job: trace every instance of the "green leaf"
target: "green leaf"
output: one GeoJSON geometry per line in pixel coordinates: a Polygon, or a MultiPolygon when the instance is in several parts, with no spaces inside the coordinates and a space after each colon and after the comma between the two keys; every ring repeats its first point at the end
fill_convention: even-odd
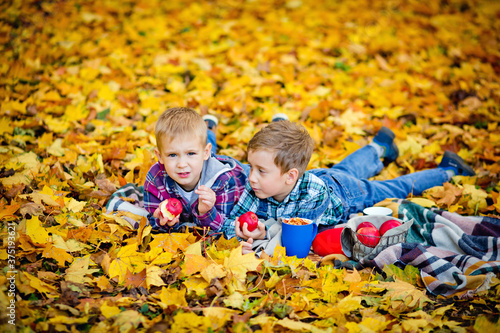
{"type": "Polygon", "coordinates": [[[417,285],[421,277],[418,268],[413,266],[407,265],[404,270],[392,264],[384,266],[383,270],[387,275],[389,277],[407,282],[413,285],[417,285]]]}

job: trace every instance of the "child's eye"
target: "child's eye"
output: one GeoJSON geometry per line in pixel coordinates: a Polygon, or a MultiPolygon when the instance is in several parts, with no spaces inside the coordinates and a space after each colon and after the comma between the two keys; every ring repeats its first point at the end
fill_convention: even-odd
{"type": "Polygon", "coordinates": [[[167,156],[172,158],[177,156],[176,155],[176,154],[172,153],[167,156]]]}
{"type": "Polygon", "coordinates": [[[194,152],[190,152],[189,151],[188,156],[193,156],[197,154],[194,152]]]}

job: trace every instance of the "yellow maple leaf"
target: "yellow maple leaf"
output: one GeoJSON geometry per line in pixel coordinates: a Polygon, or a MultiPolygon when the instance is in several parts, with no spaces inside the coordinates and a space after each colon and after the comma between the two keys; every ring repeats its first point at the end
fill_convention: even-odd
{"type": "Polygon", "coordinates": [[[183,250],[188,247],[191,243],[186,239],[190,236],[188,234],[173,233],[175,234],[161,234],[153,235],[154,240],[150,242],[150,248],[154,248],[158,247],[161,248],[167,252],[174,253],[179,249],[183,250]]]}
{"type": "Polygon", "coordinates": [[[155,286],[160,286],[165,285],[165,283],[161,277],[161,276],[165,271],[159,267],[154,265],[148,265],[146,269],[146,284],[148,288],[154,285],[155,286]]]}
{"type": "Polygon", "coordinates": [[[62,148],[63,141],[61,138],[57,138],[59,139],[54,140],[47,150],[46,150],[48,154],[49,154],[56,157],[61,157],[65,155],[66,151],[66,150],[63,146],[62,148]]]}
{"type": "MultiPolygon", "coordinates": [[[[154,256],[150,255],[148,251],[148,253],[146,253],[146,260],[150,262],[151,265],[155,265],[159,266],[169,264],[172,260],[174,254],[170,252],[165,252],[160,248],[157,250],[161,251],[161,254],[154,256]]],[[[151,252],[157,249],[153,249],[149,252],[151,252]]]]}
{"type": "Polygon", "coordinates": [[[1,119],[0,117],[0,135],[2,135],[5,133],[13,134],[14,129],[11,119],[6,117],[2,117],[1,119]]]}
{"type": "Polygon", "coordinates": [[[26,272],[23,272],[25,278],[26,277],[29,281],[29,285],[35,289],[39,292],[42,293],[51,298],[53,298],[57,296],[57,289],[53,286],[46,283],[34,276],[26,272]]]}
{"type": "Polygon", "coordinates": [[[402,301],[406,309],[421,309],[425,303],[432,302],[425,294],[425,293],[411,284],[400,280],[397,280],[393,282],[381,282],[380,285],[388,290],[384,298],[384,302],[402,301]]]}
{"type": "Polygon", "coordinates": [[[408,200],[421,206],[428,208],[437,206],[435,202],[431,200],[423,198],[408,198],[408,200]]]}
{"type": "Polygon", "coordinates": [[[245,281],[246,275],[248,271],[255,271],[260,264],[264,260],[260,259],[257,259],[253,253],[242,255],[242,246],[240,245],[239,247],[232,250],[229,256],[225,258],[224,262],[224,266],[227,270],[231,272],[233,276],[238,287],[242,287],[245,281]]]}
{"type": "Polygon", "coordinates": [[[163,303],[162,306],[166,307],[170,305],[175,305],[181,307],[188,306],[188,304],[185,298],[186,293],[186,289],[182,289],[170,288],[162,287],[159,297],[160,301],[163,303]]]}
{"type": "Polygon", "coordinates": [[[358,296],[353,296],[353,294],[349,294],[349,295],[343,298],[338,302],[336,306],[340,311],[341,313],[346,314],[364,307],[361,305],[362,297],[358,296]]]}
{"type": "Polygon", "coordinates": [[[142,271],[146,266],[144,259],[144,253],[137,253],[137,243],[124,246],[117,252],[116,259],[112,261],[109,267],[109,277],[111,278],[118,277],[118,283],[123,283],[128,270],[131,273],[142,271]]]}
{"type": "Polygon", "coordinates": [[[11,220],[17,219],[16,215],[14,215],[19,209],[22,205],[15,203],[10,204],[12,205],[7,205],[6,202],[2,201],[1,203],[0,201],[0,220],[10,221],[11,220]]]}
{"type": "Polygon", "coordinates": [[[138,312],[134,310],[126,310],[119,313],[114,316],[114,326],[119,327],[121,332],[130,332],[134,327],[135,331],[140,325],[144,325],[146,322],[146,318],[138,312]]]}
{"type": "Polygon", "coordinates": [[[58,315],[48,320],[48,323],[53,324],[57,326],[57,324],[69,324],[67,325],[75,324],[79,324],[88,323],[89,318],[88,316],[78,317],[80,318],[75,318],[63,315],[58,315]]]}
{"type": "Polygon", "coordinates": [[[92,281],[92,279],[85,275],[90,275],[90,276],[94,273],[99,271],[99,269],[89,269],[90,259],[90,254],[82,258],[76,258],[70,266],[66,271],[65,281],[71,281],[71,282],[84,284],[92,281]]]}
{"type": "Polygon", "coordinates": [[[199,316],[192,312],[179,312],[174,316],[173,321],[174,321],[171,327],[171,332],[178,332],[182,333],[186,332],[207,332],[212,325],[209,318],[205,317],[199,316]]]}
{"type": "Polygon", "coordinates": [[[193,275],[187,279],[183,282],[183,284],[187,289],[190,292],[194,292],[199,296],[204,296],[206,293],[205,289],[209,286],[209,283],[203,278],[193,275]]]}
{"type": "Polygon", "coordinates": [[[20,197],[25,198],[30,198],[36,203],[42,206],[42,202],[48,205],[58,207],[62,207],[63,205],[63,201],[62,197],[55,195],[54,190],[53,190],[45,184],[42,190],[43,191],[34,191],[33,193],[24,195],[20,195],[20,197]]]}
{"type": "Polygon", "coordinates": [[[87,203],[86,201],[79,201],[73,198],[64,198],[65,208],[74,213],[76,213],[80,212],[84,208],[87,203]]]}
{"type": "Polygon", "coordinates": [[[103,316],[108,319],[122,312],[118,306],[109,306],[105,300],[99,308],[103,316]]]}
{"type": "Polygon", "coordinates": [[[188,276],[201,271],[210,266],[211,262],[201,255],[191,254],[186,254],[185,261],[183,267],[182,272],[184,276],[188,276]]]}
{"type": "Polygon", "coordinates": [[[477,189],[475,185],[465,184],[464,185],[463,195],[465,196],[467,195],[471,197],[467,204],[468,207],[471,211],[474,214],[486,208],[487,204],[486,199],[488,195],[483,189],[477,189]]]}
{"type": "Polygon", "coordinates": [[[278,282],[282,280],[282,277],[277,274],[277,272],[274,272],[271,276],[265,283],[266,288],[274,288],[278,282]]]}
{"type": "Polygon", "coordinates": [[[103,275],[101,275],[93,280],[93,283],[102,291],[109,291],[113,290],[113,287],[108,279],[103,275]]]}
{"type": "Polygon", "coordinates": [[[41,226],[40,221],[38,216],[33,216],[32,218],[26,221],[26,235],[28,235],[34,243],[39,244],[44,244],[49,241],[50,237],[49,234],[45,228],[41,226]]]}
{"type": "Polygon", "coordinates": [[[224,304],[229,307],[232,307],[237,309],[241,309],[244,304],[245,300],[244,296],[240,293],[239,292],[235,292],[231,294],[231,295],[224,299],[224,304]]]}
{"type": "MultiPolygon", "coordinates": [[[[89,248],[89,246],[85,244],[74,239],[69,239],[65,241],[63,237],[63,236],[57,234],[53,232],[51,237],[52,237],[53,246],[57,248],[61,249],[67,252],[78,252],[84,249],[89,248]]],[[[52,231],[52,228],[47,230],[48,232],[52,231]]]]}
{"type": "Polygon", "coordinates": [[[203,315],[208,318],[209,318],[211,323],[211,327],[214,332],[221,328],[225,326],[228,321],[232,319],[232,316],[238,311],[230,309],[221,307],[204,307],[203,310],[203,315]]]}
{"type": "Polygon", "coordinates": [[[209,266],[201,270],[200,274],[207,282],[211,282],[213,278],[221,278],[225,277],[227,273],[226,272],[223,265],[216,263],[211,263],[209,266]]]}
{"type": "Polygon", "coordinates": [[[17,155],[8,160],[8,162],[4,165],[7,169],[11,168],[17,171],[15,174],[9,177],[2,177],[0,180],[4,186],[10,186],[18,184],[22,184],[29,185],[35,174],[37,174],[40,168],[41,164],[38,160],[38,156],[32,152],[28,152],[17,155]]]}
{"type": "Polygon", "coordinates": [[[55,259],[60,267],[64,267],[66,262],[70,263],[74,260],[73,256],[68,253],[64,250],[56,247],[50,244],[48,244],[44,249],[42,253],[42,256],[46,258],[50,258],[55,259]]]}

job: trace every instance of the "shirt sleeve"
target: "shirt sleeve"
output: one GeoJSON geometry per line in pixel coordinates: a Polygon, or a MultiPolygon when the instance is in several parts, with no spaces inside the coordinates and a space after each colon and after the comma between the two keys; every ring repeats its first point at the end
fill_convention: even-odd
{"type": "Polygon", "coordinates": [[[179,226],[178,224],[174,226],[170,227],[166,225],[162,227],[159,222],[159,219],[153,216],[154,211],[159,207],[160,203],[170,197],[167,190],[166,191],[167,185],[163,181],[164,178],[162,168],[157,164],[153,165],[147,174],[144,186],[144,199],[143,197],[144,207],[148,213],[148,224],[154,229],[160,231],[167,232],[176,230],[179,226]]]}
{"type": "Polygon", "coordinates": [[[222,226],[220,230],[226,239],[230,239],[236,237],[235,228],[235,222],[236,218],[245,213],[249,211],[257,212],[256,211],[258,204],[259,199],[251,192],[251,188],[247,185],[244,190],[238,202],[234,206],[231,211],[228,217],[222,226]]]}

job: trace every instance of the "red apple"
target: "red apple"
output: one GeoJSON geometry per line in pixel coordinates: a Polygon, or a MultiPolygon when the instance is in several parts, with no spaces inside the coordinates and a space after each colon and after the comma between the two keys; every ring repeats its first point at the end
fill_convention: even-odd
{"type": "Polygon", "coordinates": [[[175,217],[179,216],[183,209],[182,204],[178,199],[174,198],[170,198],[168,199],[163,201],[160,205],[160,213],[163,218],[168,220],[170,221],[174,219],[175,217]]]}
{"type": "Polygon", "coordinates": [[[357,226],[356,231],[357,231],[362,228],[367,227],[375,228],[376,229],[375,225],[372,223],[367,221],[363,221],[365,222],[362,222],[357,226]]]}
{"type": "Polygon", "coordinates": [[[243,227],[243,224],[247,223],[247,228],[250,232],[256,229],[258,224],[258,219],[257,215],[253,212],[250,211],[243,214],[239,217],[240,226],[243,227]]]}
{"type": "Polygon", "coordinates": [[[387,231],[391,229],[402,225],[402,223],[396,220],[392,219],[385,222],[380,226],[379,231],[381,236],[385,234],[387,231]]]}
{"type": "Polygon", "coordinates": [[[378,230],[374,227],[362,227],[364,228],[360,228],[357,232],[357,237],[360,242],[366,246],[371,247],[375,247],[378,243],[380,239],[380,235],[378,230]]]}

